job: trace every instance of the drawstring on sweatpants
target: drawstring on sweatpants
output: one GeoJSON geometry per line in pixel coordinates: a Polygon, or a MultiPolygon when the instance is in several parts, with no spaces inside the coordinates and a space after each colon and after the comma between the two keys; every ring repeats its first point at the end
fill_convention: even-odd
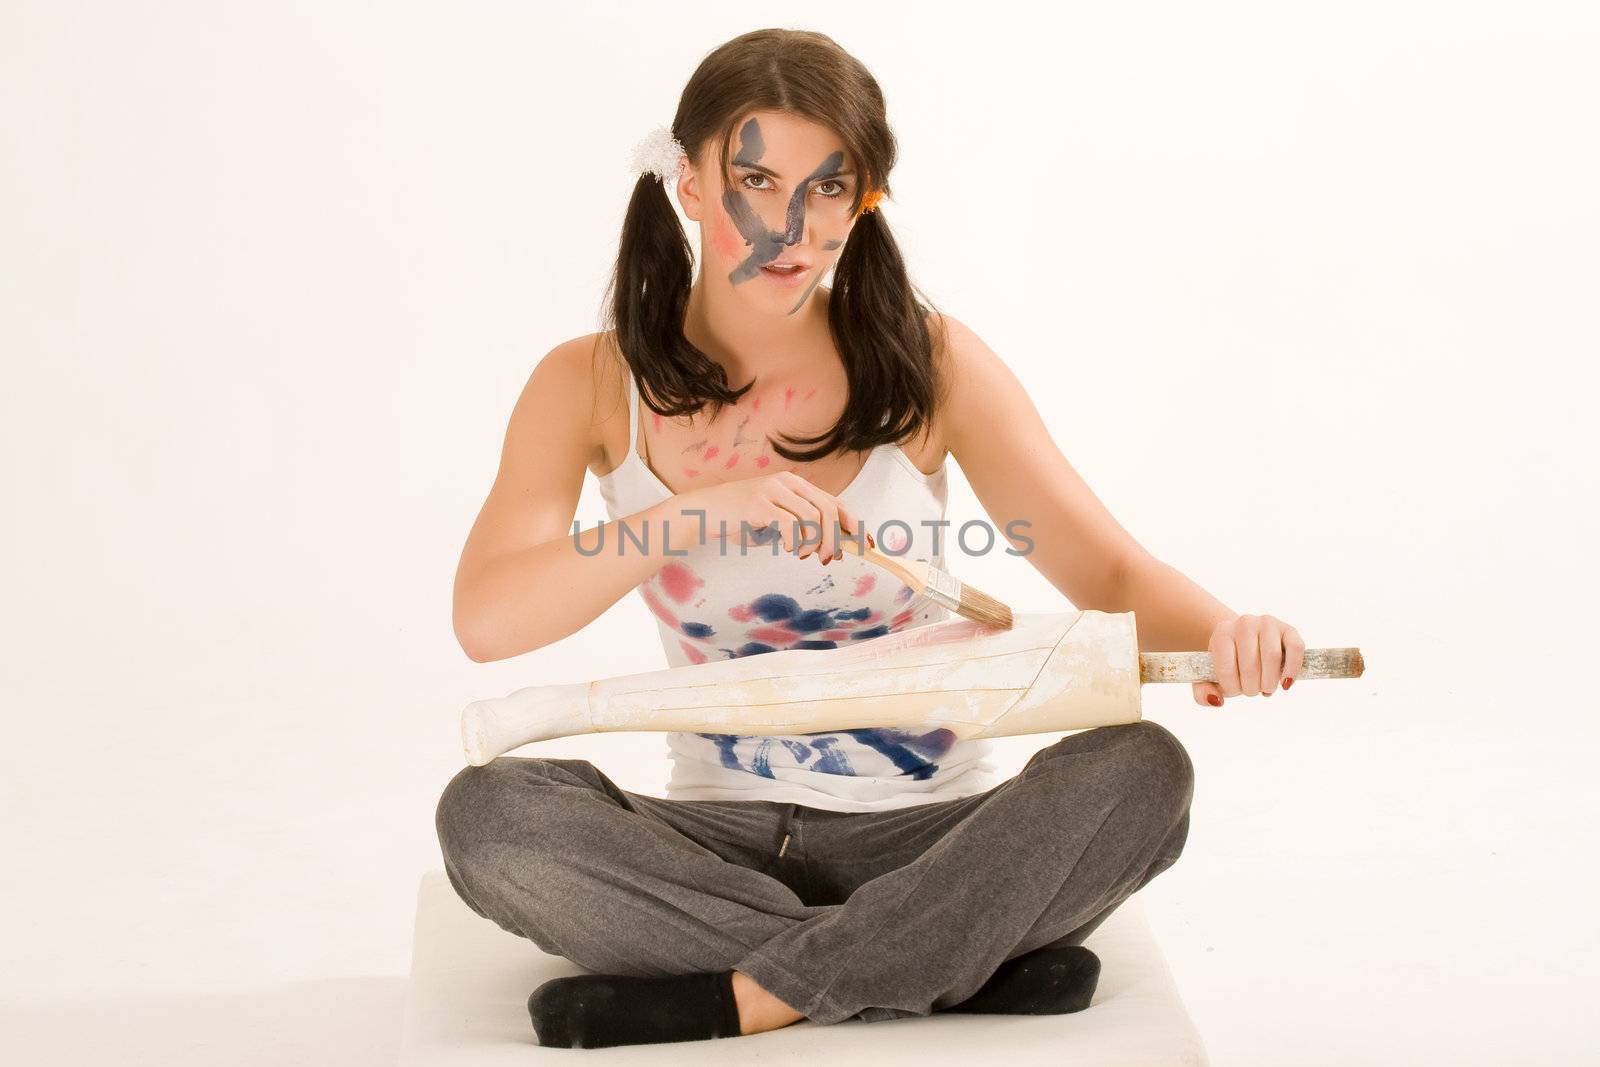
{"type": "Polygon", "coordinates": [[[783,839],[782,844],[778,853],[778,858],[782,858],[786,849],[788,843],[790,839],[790,834],[786,833],[783,839]]]}

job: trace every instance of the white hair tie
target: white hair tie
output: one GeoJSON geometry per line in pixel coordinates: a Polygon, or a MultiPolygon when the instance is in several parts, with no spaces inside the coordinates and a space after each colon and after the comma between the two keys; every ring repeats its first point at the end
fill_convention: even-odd
{"type": "Polygon", "coordinates": [[[679,177],[679,162],[686,154],[682,144],[675,139],[667,126],[659,126],[636,145],[632,158],[632,170],[639,174],[656,174],[664,184],[670,184],[679,177]]]}

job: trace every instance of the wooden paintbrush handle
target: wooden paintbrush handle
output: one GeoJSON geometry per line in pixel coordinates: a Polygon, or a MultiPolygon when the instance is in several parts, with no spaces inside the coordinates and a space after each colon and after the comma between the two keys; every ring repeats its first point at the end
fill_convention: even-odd
{"type": "MultiPolygon", "coordinates": [[[[1140,652],[1141,683],[1216,682],[1211,654],[1207,652],[1140,652]]],[[[1311,679],[1358,678],[1364,673],[1364,662],[1359,648],[1349,647],[1313,648],[1304,650],[1302,668],[1294,680],[1311,679]]]]}

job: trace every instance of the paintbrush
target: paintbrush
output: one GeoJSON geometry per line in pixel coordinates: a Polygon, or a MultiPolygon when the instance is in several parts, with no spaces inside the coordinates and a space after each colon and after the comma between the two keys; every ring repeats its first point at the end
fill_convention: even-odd
{"type": "MultiPolygon", "coordinates": [[[[894,574],[913,591],[984,627],[1009,630],[1014,623],[1010,607],[992,596],[963,583],[950,574],[922,560],[908,560],[890,556],[877,549],[871,533],[865,531],[866,545],[860,553],[863,558],[894,574]]],[[[844,538],[855,541],[859,545],[859,538],[844,538]]]]}

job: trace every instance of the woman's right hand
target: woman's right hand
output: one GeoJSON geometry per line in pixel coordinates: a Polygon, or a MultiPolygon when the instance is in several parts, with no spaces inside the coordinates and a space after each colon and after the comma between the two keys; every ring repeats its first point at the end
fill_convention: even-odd
{"type": "MultiPolygon", "coordinates": [[[[776,473],[738,479],[680,494],[676,497],[687,519],[693,520],[698,533],[702,510],[706,541],[711,542],[727,540],[740,545],[744,529],[740,523],[748,524],[754,535],[775,523],[784,549],[805,559],[809,554],[824,562],[841,557],[839,529],[852,538],[859,538],[860,522],[837,497],[821,489],[800,474],[787,470],[776,473]]],[[[768,540],[751,538],[755,543],[766,544],[768,540]]]]}

